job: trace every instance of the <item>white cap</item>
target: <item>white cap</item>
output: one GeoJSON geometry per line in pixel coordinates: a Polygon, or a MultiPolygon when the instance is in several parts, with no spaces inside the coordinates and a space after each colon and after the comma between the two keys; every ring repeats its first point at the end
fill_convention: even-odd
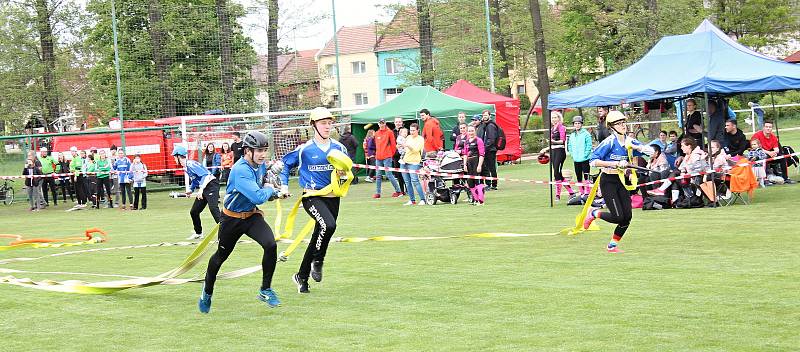
{"type": "Polygon", "coordinates": [[[79,149],[75,146],[72,146],[70,149],[70,151],[77,152],[78,150],[79,149]]]}
{"type": "Polygon", "coordinates": [[[49,150],[45,147],[42,147],[38,150],[41,151],[45,151],[45,152],[49,150]]]}

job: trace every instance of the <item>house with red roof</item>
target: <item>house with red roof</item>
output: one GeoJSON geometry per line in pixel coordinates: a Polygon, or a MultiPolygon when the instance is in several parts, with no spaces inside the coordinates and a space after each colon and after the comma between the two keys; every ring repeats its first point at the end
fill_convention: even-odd
{"type": "Polygon", "coordinates": [[[383,103],[391,100],[402,92],[402,88],[406,83],[404,74],[410,72],[419,72],[420,45],[416,11],[412,6],[400,8],[388,25],[379,28],[379,36],[374,50],[377,57],[379,93],[379,103],[383,103]]]}
{"type": "Polygon", "coordinates": [[[268,85],[267,78],[267,55],[258,56],[259,62],[251,71],[251,76],[261,88],[257,99],[266,106],[277,104],[277,110],[294,110],[311,108],[319,105],[320,93],[320,79],[315,58],[318,49],[312,49],[283,54],[278,56],[278,102],[269,102],[268,95],[266,89],[268,85]]]}
{"type": "Polygon", "coordinates": [[[340,100],[343,107],[349,107],[374,104],[378,103],[379,95],[378,74],[377,70],[378,64],[374,51],[378,36],[377,27],[374,23],[360,26],[342,27],[337,31],[339,63],[338,71],[336,61],[336,47],[333,37],[326,44],[316,55],[320,82],[320,99],[323,105],[336,106],[340,100]],[[341,83],[341,98],[337,93],[337,75],[341,83]]]}

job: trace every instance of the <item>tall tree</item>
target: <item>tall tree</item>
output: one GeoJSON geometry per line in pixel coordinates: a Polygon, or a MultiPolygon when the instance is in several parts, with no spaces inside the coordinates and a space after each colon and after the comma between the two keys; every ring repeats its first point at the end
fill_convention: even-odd
{"type": "Polygon", "coordinates": [[[788,36],[800,29],[800,24],[797,15],[798,9],[792,6],[797,6],[797,2],[792,2],[784,0],[714,0],[712,8],[713,14],[721,30],[737,39],[743,44],[758,50],[767,46],[785,43],[788,36]]]}
{"type": "MultiPolygon", "coordinates": [[[[508,58],[505,41],[506,42],[501,21],[501,0],[490,0],[491,11],[490,12],[490,19],[492,26],[493,49],[498,51],[500,57],[498,77],[498,82],[506,82],[509,78],[509,73],[508,58]]],[[[496,87],[499,94],[511,97],[511,88],[509,84],[502,84],[496,87]]]]}
{"type": "Polygon", "coordinates": [[[176,111],[175,102],[172,93],[172,89],[170,85],[169,70],[172,62],[170,57],[165,54],[165,38],[162,21],[162,14],[159,0],[149,0],[148,12],[149,26],[149,34],[152,45],[152,55],[158,81],[159,90],[161,94],[161,115],[167,117],[172,116],[176,116],[176,111]]]}
{"type": "Polygon", "coordinates": [[[529,7],[533,28],[534,48],[536,60],[537,73],[536,82],[541,99],[543,121],[550,122],[550,113],[547,107],[550,88],[546,55],[545,41],[540,6],[538,0],[529,0],[529,7]]]}
{"type": "Polygon", "coordinates": [[[50,123],[59,118],[59,95],[55,75],[56,64],[55,47],[55,41],[51,23],[51,17],[54,12],[49,5],[47,0],[36,0],[35,4],[35,8],[37,16],[37,23],[36,27],[39,35],[41,54],[40,58],[42,62],[42,77],[44,88],[43,102],[44,108],[42,116],[47,129],[50,130],[50,123]]]}
{"type": "Polygon", "coordinates": [[[418,28],[420,43],[420,76],[422,85],[434,85],[433,59],[433,44],[431,23],[430,16],[430,5],[429,0],[416,0],[418,23],[418,28]]]}
{"type": "Polygon", "coordinates": [[[221,72],[224,96],[224,106],[227,108],[233,96],[233,76],[231,71],[233,66],[231,50],[231,28],[228,15],[227,0],[216,0],[216,12],[219,25],[219,36],[221,63],[221,72]]]}
{"type": "Polygon", "coordinates": [[[278,101],[279,97],[278,82],[278,66],[277,59],[279,55],[278,36],[279,5],[277,0],[269,0],[268,7],[268,24],[267,33],[268,39],[267,62],[267,75],[269,103],[269,111],[277,111],[280,105],[278,101]]]}

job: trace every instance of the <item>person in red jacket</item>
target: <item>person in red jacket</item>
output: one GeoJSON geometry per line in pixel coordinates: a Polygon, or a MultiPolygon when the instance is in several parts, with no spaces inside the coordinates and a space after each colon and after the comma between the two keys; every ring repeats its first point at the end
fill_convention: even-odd
{"type": "MultiPolygon", "coordinates": [[[[377,167],[392,167],[393,157],[396,151],[396,140],[393,131],[387,128],[385,119],[381,118],[378,123],[379,128],[374,136],[374,140],[376,148],[376,153],[375,158],[377,167]]],[[[381,184],[382,180],[381,173],[384,172],[394,188],[395,192],[391,195],[394,199],[403,194],[400,190],[398,182],[391,171],[383,170],[376,170],[375,182],[376,186],[376,192],[372,198],[381,198],[381,184]]]]}
{"type": "Polygon", "coordinates": [[[424,152],[438,151],[443,149],[443,133],[439,121],[431,115],[428,109],[422,109],[419,113],[421,118],[424,122],[424,126],[422,131],[422,135],[424,139],[424,152]]]}
{"type": "MultiPolygon", "coordinates": [[[[763,128],[762,130],[757,132],[751,137],[751,141],[757,139],[760,143],[762,148],[769,157],[770,158],[774,158],[782,154],[779,139],[773,132],[774,125],[772,121],[764,121],[763,128]]],[[[788,168],[786,163],[786,159],[780,159],[767,162],[766,167],[769,171],[771,169],[773,173],[784,178],[786,183],[794,183],[794,181],[788,178],[788,168]]]]}

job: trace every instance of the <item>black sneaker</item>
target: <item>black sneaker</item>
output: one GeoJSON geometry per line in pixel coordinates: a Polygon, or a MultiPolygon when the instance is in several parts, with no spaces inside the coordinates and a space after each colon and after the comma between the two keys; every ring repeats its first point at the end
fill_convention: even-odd
{"type": "Polygon", "coordinates": [[[298,288],[298,292],[301,293],[309,293],[308,279],[301,279],[298,273],[293,275],[293,280],[296,284],[298,288]]]}
{"type": "Polygon", "coordinates": [[[323,262],[321,261],[313,261],[311,264],[311,268],[310,275],[313,280],[317,282],[321,282],[322,280],[322,272],[323,262]]]}

